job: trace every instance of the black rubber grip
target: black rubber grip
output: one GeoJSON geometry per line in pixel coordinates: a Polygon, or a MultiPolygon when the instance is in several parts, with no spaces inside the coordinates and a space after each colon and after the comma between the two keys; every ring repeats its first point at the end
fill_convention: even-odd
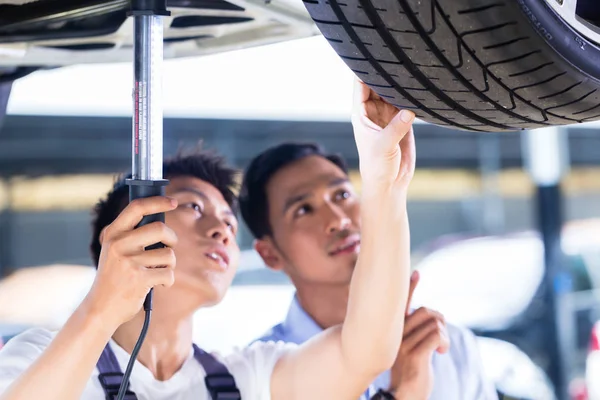
{"type": "MultiPolygon", "coordinates": [[[[165,187],[169,181],[167,180],[159,180],[153,181],[129,179],[126,181],[130,188],[130,201],[141,198],[145,198],[165,195],[165,187]]],[[[158,213],[145,216],[135,228],[155,222],[165,222],[165,217],[164,213],[158,213]]],[[[152,309],[153,290],[150,290],[144,301],[144,310],[148,311],[152,309]]],[[[163,243],[157,243],[146,247],[146,250],[150,250],[165,247],[163,243]]]]}
{"type": "MultiPolygon", "coordinates": [[[[145,198],[157,196],[165,196],[165,187],[168,183],[168,180],[151,181],[133,180],[128,180],[127,182],[130,187],[130,201],[141,198],[145,198]]],[[[138,227],[149,224],[153,222],[165,222],[164,212],[145,216],[137,226],[138,227]]],[[[158,248],[152,246],[147,247],[149,248],[158,248]]]]}

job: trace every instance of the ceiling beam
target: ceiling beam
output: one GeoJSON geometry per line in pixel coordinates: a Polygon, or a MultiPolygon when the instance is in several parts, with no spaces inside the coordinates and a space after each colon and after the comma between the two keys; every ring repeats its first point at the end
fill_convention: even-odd
{"type": "MultiPolygon", "coordinates": [[[[36,176],[62,174],[111,173],[130,169],[131,119],[126,117],[33,116],[7,115],[0,136],[0,176],[7,177],[18,175],[36,176]]],[[[255,154],[274,144],[285,141],[316,141],[325,146],[328,150],[341,153],[353,168],[359,164],[350,122],[245,120],[195,119],[191,118],[164,118],[164,150],[166,155],[173,154],[180,146],[191,146],[202,140],[207,147],[214,147],[223,152],[235,166],[244,167],[255,154]]],[[[494,137],[499,151],[499,164],[501,168],[522,168],[523,162],[519,133],[483,134],[461,131],[455,131],[429,124],[416,126],[417,158],[417,168],[456,168],[477,170],[481,167],[480,162],[481,141],[494,137]]],[[[571,160],[574,166],[598,165],[600,161],[600,135],[593,129],[569,129],[570,133],[571,160]]]]}

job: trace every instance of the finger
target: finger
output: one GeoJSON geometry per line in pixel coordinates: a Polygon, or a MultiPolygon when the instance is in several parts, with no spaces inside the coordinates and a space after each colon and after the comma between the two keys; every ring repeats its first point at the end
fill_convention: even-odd
{"type": "Polygon", "coordinates": [[[357,77],[354,81],[353,96],[352,107],[351,120],[354,125],[360,120],[363,113],[363,102],[364,104],[363,95],[363,89],[360,81],[357,77]]]}
{"type": "MultiPolygon", "coordinates": [[[[374,116],[379,115],[379,111],[381,107],[382,100],[380,96],[366,84],[356,78],[355,82],[354,93],[354,112],[355,118],[362,119],[370,119],[370,116],[374,116]]],[[[382,129],[385,126],[379,126],[379,124],[375,124],[378,130],[382,129]]]]}
{"type": "Polygon", "coordinates": [[[120,253],[124,255],[137,253],[149,246],[157,243],[161,243],[168,247],[175,247],[177,243],[178,239],[174,231],[161,222],[157,221],[140,227],[119,238],[116,244],[120,253]]]}
{"type": "Polygon", "coordinates": [[[413,347],[412,352],[415,354],[425,354],[429,355],[436,351],[442,354],[448,351],[450,346],[449,339],[446,332],[444,328],[440,325],[437,329],[433,331],[422,339],[420,342],[413,347]]]}
{"type": "Polygon", "coordinates": [[[174,284],[175,278],[174,269],[169,267],[167,268],[162,268],[148,269],[146,277],[147,277],[147,283],[148,287],[153,287],[161,285],[165,287],[170,287],[174,284]]]}
{"type": "Polygon", "coordinates": [[[421,307],[413,313],[405,318],[404,336],[409,336],[412,332],[414,330],[434,319],[440,320],[441,322],[445,324],[445,319],[442,314],[438,312],[424,307],[421,307]]]}
{"type": "Polygon", "coordinates": [[[356,77],[354,85],[354,106],[357,111],[361,109],[363,103],[369,99],[370,92],[370,88],[359,79],[356,77]]]}
{"type": "Polygon", "coordinates": [[[407,302],[406,310],[405,315],[409,315],[412,299],[413,294],[416,287],[419,281],[420,277],[420,276],[417,270],[415,270],[411,275],[410,280],[408,297],[407,302]]]}
{"type": "Polygon", "coordinates": [[[414,132],[412,125],[405,136],[401,139],[400,144],[402,159],[401,172],[400,170],[401,175],[404,175],[410,171],[414,171],[415,167],[416,159],[416,154],[414,132]]]}
{"type": "Polygon", "coordinates": [[[167,247],[168,248],[162,248],[144,251],[132,256],[131,257],[132,262],[139,267],[152,268],[156,269],[158,267],[166,267],[174,269],[176,264],[176,260],[174,252],[172,249],[167,247]]]}
{"type": "Polygon", "coordinates": [[[367,85],[365,83],[365,87],[366,85],[368,89],[368,99],[366,100],[371,100],[376,103],[378,102],[382,102],[383,101],[380,95],[374,90],[367,85]]]}
{"type": "Polygon", "coordinates": [[[449,351],[451,345],[449,336],[446,327],[444,326],[441,332],[442,334],[440,344],[436,350],[437,352],[441,354],[445,353],[449,351]]]}
{"type": "Polygon", "coordinates": [[[372,121],[377,128],[377,132],[383,130],[399,112],[397,108],[387,103],[383,100],[379,99],[379,100],[368,101],[365,105],[365,117],[372,121]]]}
{"type": "Polygon", "coordinates": [[[137,199],[129,203],[127,206],[115,220],[114,222],[107,227],[104,239],[106,239],[133,229],[138,225],[144,216],[171,211],[177,207],[177,200],[162,196],[155,196],[153,197],[137,199]]]}
{"type": "Polygon", "coordinates": [[[410,334],[403,337],[401,346],[402,350],[405,354],[409,352],[413,352],[416,346],[420,343],[427,337],[435,333],[439,328],[438,319],[432,319],[416,327],[410,334]]]}
{"type": "Polygon", "coordinates": [[[412,131],[412,122],[414,121],[415,115],[412,111],[403,109],[394,116],[385,128],[385,133],[390,136],[390,140],[392,140],[396,143],[401,143],[404,137],[412,131]]]}

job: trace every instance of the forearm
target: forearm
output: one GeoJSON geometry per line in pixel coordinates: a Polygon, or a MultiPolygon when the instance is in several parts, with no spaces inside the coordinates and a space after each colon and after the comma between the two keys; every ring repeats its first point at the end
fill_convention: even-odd
{"type": "Polygon", "coordinates": [[[75,311],[62,328],[51,343],[40,356],[8,389],[0,398],[0,400],[36,400],[40,399],[49,400],[58,400],[79,399],[106,344],[112,335],[112,330],[103,325],[101,319],[82,305],[75,311]]]}
{"type": "Polygon", "coordinates": [[[352,365],[360,365],[370,369],[376,374],[390,367],[395,360],[402,338],[410,275],[410,238],[405,189],[391,188],[386,189],[364,187],[361,221],[361,249],[352,279],[347,315],[342,332],[343,348],[344,354],[352,358],[352,365]]]}

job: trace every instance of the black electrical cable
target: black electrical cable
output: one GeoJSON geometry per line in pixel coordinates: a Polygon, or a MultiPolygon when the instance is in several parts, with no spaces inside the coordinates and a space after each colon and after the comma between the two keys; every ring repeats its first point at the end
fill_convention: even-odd
{"type": "MultiPolygon", "coordinates": [[[[128,388],[129,384],[129,380],[135,361],[136,360],[148,330],[151,317],[151,308],[145,310],[145,317],[142,329],[140,335],[136,344],[133,350],[122,381],[117,398],[117,400],[123,400],[128,388]]],[[[151,303],[152,295],[152,288],[146,297],[145,306],[149,299],[151,303]]]]}

